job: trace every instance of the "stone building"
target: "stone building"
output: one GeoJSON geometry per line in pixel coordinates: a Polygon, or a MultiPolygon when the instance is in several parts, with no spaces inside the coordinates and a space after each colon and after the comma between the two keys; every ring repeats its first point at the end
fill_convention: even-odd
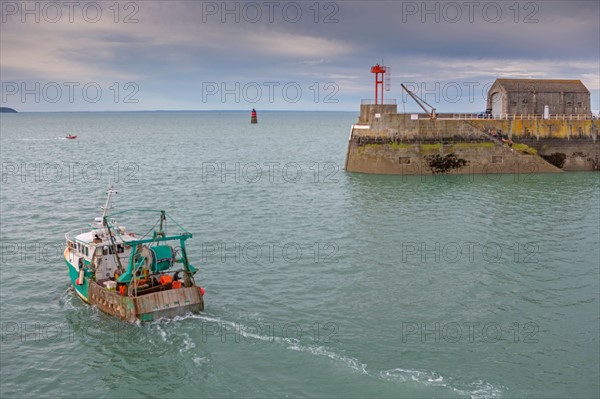
{"type": "Polygon", "coordinates": [[[506,114],[529,115],[544,115],[545,111],[551,115],[591,115],[590,93],[580,80],[510,79],[497,79],[488,91],[487,106],[488,112],[495,116],[506,114]]]}

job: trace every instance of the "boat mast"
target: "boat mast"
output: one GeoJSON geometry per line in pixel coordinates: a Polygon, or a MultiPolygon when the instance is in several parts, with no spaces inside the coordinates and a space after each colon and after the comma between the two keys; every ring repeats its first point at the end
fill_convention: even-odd
{"type": "Polygon", "coordinates": [[[112,203],[111,205],[112,196],[117,193],[116,189],[112,186],[110,186],[107,191],[107,199],[104,207],[100,207],[103,211],[102,218],[104,225],[107,229],[113,249],[114,256],[117,262],[117,267],[120,274],[124,273],[124,269],[121,263],[120,259],[118,255],[118,250],[116,241],[109,223],[107,221],[107,214],[108,210],[113,208],[112,203]]]}
{"type": "Polygon", "coordinates": [[[103,211],[102,218],[104,219],[109,209],[112,209],[111,200],[113,198],[111,198],[113,194],[117,194],[117,192],[114,187],[115,186],[110,186],[107,191],[107,199],[104,207],[100,207],[103,211]]]}
{"type": "Polygon", "coordinates": [[[157,236],[164,237],[166,234],[166,215],[164,210],[161,210],[160,213],[160,220],[159,231],[157,232],[157,236]]]}

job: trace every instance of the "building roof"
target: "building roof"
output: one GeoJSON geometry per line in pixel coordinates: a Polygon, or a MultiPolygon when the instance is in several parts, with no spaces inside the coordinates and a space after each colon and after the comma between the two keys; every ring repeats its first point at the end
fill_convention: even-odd
{"type": "Polygon", "coordinates": [[[583,83],[579,80],[539,79],[496,79],[496,83],[502,86],[507,91],[532,91],[532,89],[537,92],[576,92],[589,93],[589,91],[583,83]]]}

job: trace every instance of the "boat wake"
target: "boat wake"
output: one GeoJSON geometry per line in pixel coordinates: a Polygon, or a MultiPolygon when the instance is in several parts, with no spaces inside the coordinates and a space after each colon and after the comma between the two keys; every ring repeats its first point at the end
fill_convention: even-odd
{"type": "MultiPolygon", "coordinates": [[[[497,398],[502,396],[503,389],[481,380],[474,381],[469,383],[460,382],[432,371],[397,368],[386,370],[372,370],[365,363],[354,357],[339,353],[332,349],[325,346],[308,343],[295,338],[283,337],[262,334],[253,332],[251,328],[238,322],[229,321],[213,315],[189,313],[171,318],[162,318],[149,323],[136,323],[131,325],[140,328],[149,327],[157,333],[159,342],[172,344],[178,348],[180,354],[191,354],[191,359],[196,366],[201,367],[210,363],[210,359],[198,353],[197,339],[192,338],[189,333],[179,330],[170,330],[169,325],[180,325],[183,320],[198,320],[205,323],[214,323],[237,332],[249,342],[264,342],[275,343],[287,349],[329,359],[335,363],[345,366],[355,373],[379,380],[391,383],[412,384],[449,390],[460,396],[474,399],[497,398]]],[[[61,307],[71,310],[77,308],[72,302],[74,296],[69,286],[60,297],[61,307]]]]}
{"type": "Polygon", "coordinates": [[[461,396],[469,397],[473,399],[496,398],[501,397],[502,390],[486,382],[479,380],[460,388],[451,382],[451,378],[446,378],[434,372],[422,370],[410,370],[399,368],[379,372],[379,377],[384,380],[388,381],[409,382],[413,382],[429,386],[437,386],[450,389],[461,396]]]}
{"type": "Polygon", "coordinates": [[[303,345],[297,344],[292,344],[286,348],[288,349],[303,352],[309,353],[313,355],[326,357],[340,363],[344,364],[350,368],[355,372],[366,375],[371,375],[367,369],[367,365],[359,361],[358,359],[339,354],[328,349],[322,346],[303,345]]]}
{"type": "Polygon", "coordinates": [[[65,288],[59,299],[59,305],[60,307],[65,309],[72,310],[76,309],[76,308],[73,303],[73,290],[71,286],[70,285],[65,288]]]}
{"type": "MultiPolygon", "coordinates": [[[[169,319],[161,319],[151,323],[160,333],[162,338],[165,342],[172,339],[163,327],[167,324],[193,319],[209,323],[214,323],[234,329],[250,342],[259,342],[257,341],[276,343],[288,349],[330,359],[334,362],[348,367],[353,372],[390,383],[408,383],[451,390],[460,396],[476,399],[495,398],[502,396],[502,389],[484,381],[479,380],[468,383],[461,383],[449,377],[445,377],[435,372],[424,370],[415,370],[400,368],[380,371],[371,369],[357,358],[335,352],[333,349],[320,345],[305,343],[295,338],[289,338],[258,334],[254,332],[247,326],[207,314],[190,314],[179,316],[169,319]]],[[[182,351],[192,351],[196,346],[187,333],[177,333],[183,341],[182,351]]],[[[208,362],[207,358],[197,357],[192,360],[198,365],[208,362]]]]}

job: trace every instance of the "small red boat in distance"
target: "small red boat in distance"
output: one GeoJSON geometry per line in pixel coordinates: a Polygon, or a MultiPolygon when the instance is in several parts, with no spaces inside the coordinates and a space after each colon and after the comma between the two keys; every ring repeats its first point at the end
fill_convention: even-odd
{"type": "Polygon", "coordinates": [[[68,135],[67,134],[66,139],[76,139],[77,137],[77,135],[68,135]]]}

